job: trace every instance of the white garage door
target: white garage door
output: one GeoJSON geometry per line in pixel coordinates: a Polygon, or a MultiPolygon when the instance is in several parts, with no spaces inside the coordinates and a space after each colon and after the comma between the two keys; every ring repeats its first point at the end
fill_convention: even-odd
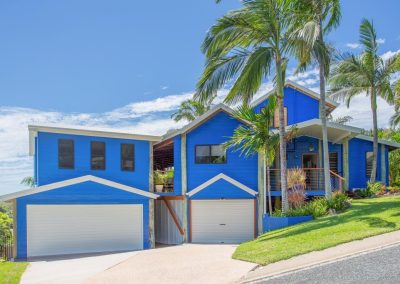
{"type": "Polygon", "coordinates": [[[39,256],[84,253],[115,251],[136,250],[143,248],[143,210],[142,205],[133,205],[27,205],[27,251],[28,257],[39,256]]]}
{"type": "Polygon", "coordinates": [[[191,200],[191,214],[192,242],[196,243],[238,243],[253,239],[254,237],[254,200],[191,200]]]}

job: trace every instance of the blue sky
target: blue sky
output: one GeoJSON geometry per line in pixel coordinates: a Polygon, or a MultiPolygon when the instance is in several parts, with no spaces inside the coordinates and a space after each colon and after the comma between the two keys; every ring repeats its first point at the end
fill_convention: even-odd
{"type": "MultiPolygon", "coordinates": [[[[162,1],[43,1],[1,1],[0,6],[0,182],[0,194],[20,189],[19,180],[23,177],[31,174],[31,160],[27,155],[27,123],[45,123],[110,128],[141,133],[162,134],[170,127],[180,127],[168,118],[183,99],[190,97],[203,67],[204,57],[200,51],[200,46],[207,30],[219,16],[241,5],[238,0],[225,0],[217,6],[213,0],[191,1],[178,0],[162,1]]],[[[338,49],[358,52],[358,28],[362,18],[373,19],[381,41],[380,50],[383,55],[400,50],[400,31],[397,24],[400,1],[396,0],[343,0],[341,26],[329,35],[329,39],[338,49]]],[[[339,108],[336,115],[351,114],[355,116],[354,125],[368,128],[369,122],[368,105],[361,99],[354,103],[358,109],[339,108]]],[[[317,82],[315,69],[303,75],[289,77],[308,87],[316,88],[317,82]]],[[[384,104],[381,108],[380,125],[387,126],[387,117],[393,110],[384,104]]],[[[267,81],[263,90],[271,88],[267,81]]]]}

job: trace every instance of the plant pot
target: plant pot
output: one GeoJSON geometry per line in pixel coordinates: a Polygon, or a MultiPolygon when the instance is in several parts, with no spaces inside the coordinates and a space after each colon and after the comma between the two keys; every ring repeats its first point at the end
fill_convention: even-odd
{"type": "Polygon", "coordinates": [[[163,190],[164,185],[160,184],[162,185],[155,185],[156,192],[162,192],[163,190]]]}

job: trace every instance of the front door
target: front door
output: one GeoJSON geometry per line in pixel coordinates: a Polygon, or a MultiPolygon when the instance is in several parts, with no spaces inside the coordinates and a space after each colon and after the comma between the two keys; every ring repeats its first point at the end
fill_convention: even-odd
{"type": "Polygon", "coordinates": [[[318,162],[318,154],[314,153],[310,153],[308,154],[303,154],[302,161],[302,167],[304,170],[306,174],[306,186],[307,190],[318,190],[319,177],[318,162]]]}

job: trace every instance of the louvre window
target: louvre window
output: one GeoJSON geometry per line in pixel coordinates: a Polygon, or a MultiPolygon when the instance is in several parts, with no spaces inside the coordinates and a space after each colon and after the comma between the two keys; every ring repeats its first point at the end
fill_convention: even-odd
{"type": "Polygon", "coordinates": [[[329,153],[329,162],[330,170],[335,173],[338,174],[338,153],[336,152],[333,152],[329,153]]]}
{"type": "Polygon", "coordinates": [[[369,177],[371,176],[373,160],[373,152],[366,152],[366,176],[369,177]]]}
{"type": "Polygon", "coordinates": [[[134,171],[134,145],[132,144],[121,144],[121,170],[124,171],[134,171]]]}
{"type": "Polygon", "coordinates": [[[195,153],[196,157],[195,161],[199,164],[219,164],[226,163],[226,150],[224,149],[223,145],[197,145],[195,149],[195,153]]]}
{"type": "Polygon", "coordinates": [[[105,144],[104,142],[92,141],[91,144],[91,169],[94,170],[104,170],[105,168],[105,144]]]}
{"type": "Polygon", "coordinates": [[[58,141],[58,160],[59,168],[62,169],[73,169],[74,167],[74,140],[61,139],[59,140],[58,141]]]}

